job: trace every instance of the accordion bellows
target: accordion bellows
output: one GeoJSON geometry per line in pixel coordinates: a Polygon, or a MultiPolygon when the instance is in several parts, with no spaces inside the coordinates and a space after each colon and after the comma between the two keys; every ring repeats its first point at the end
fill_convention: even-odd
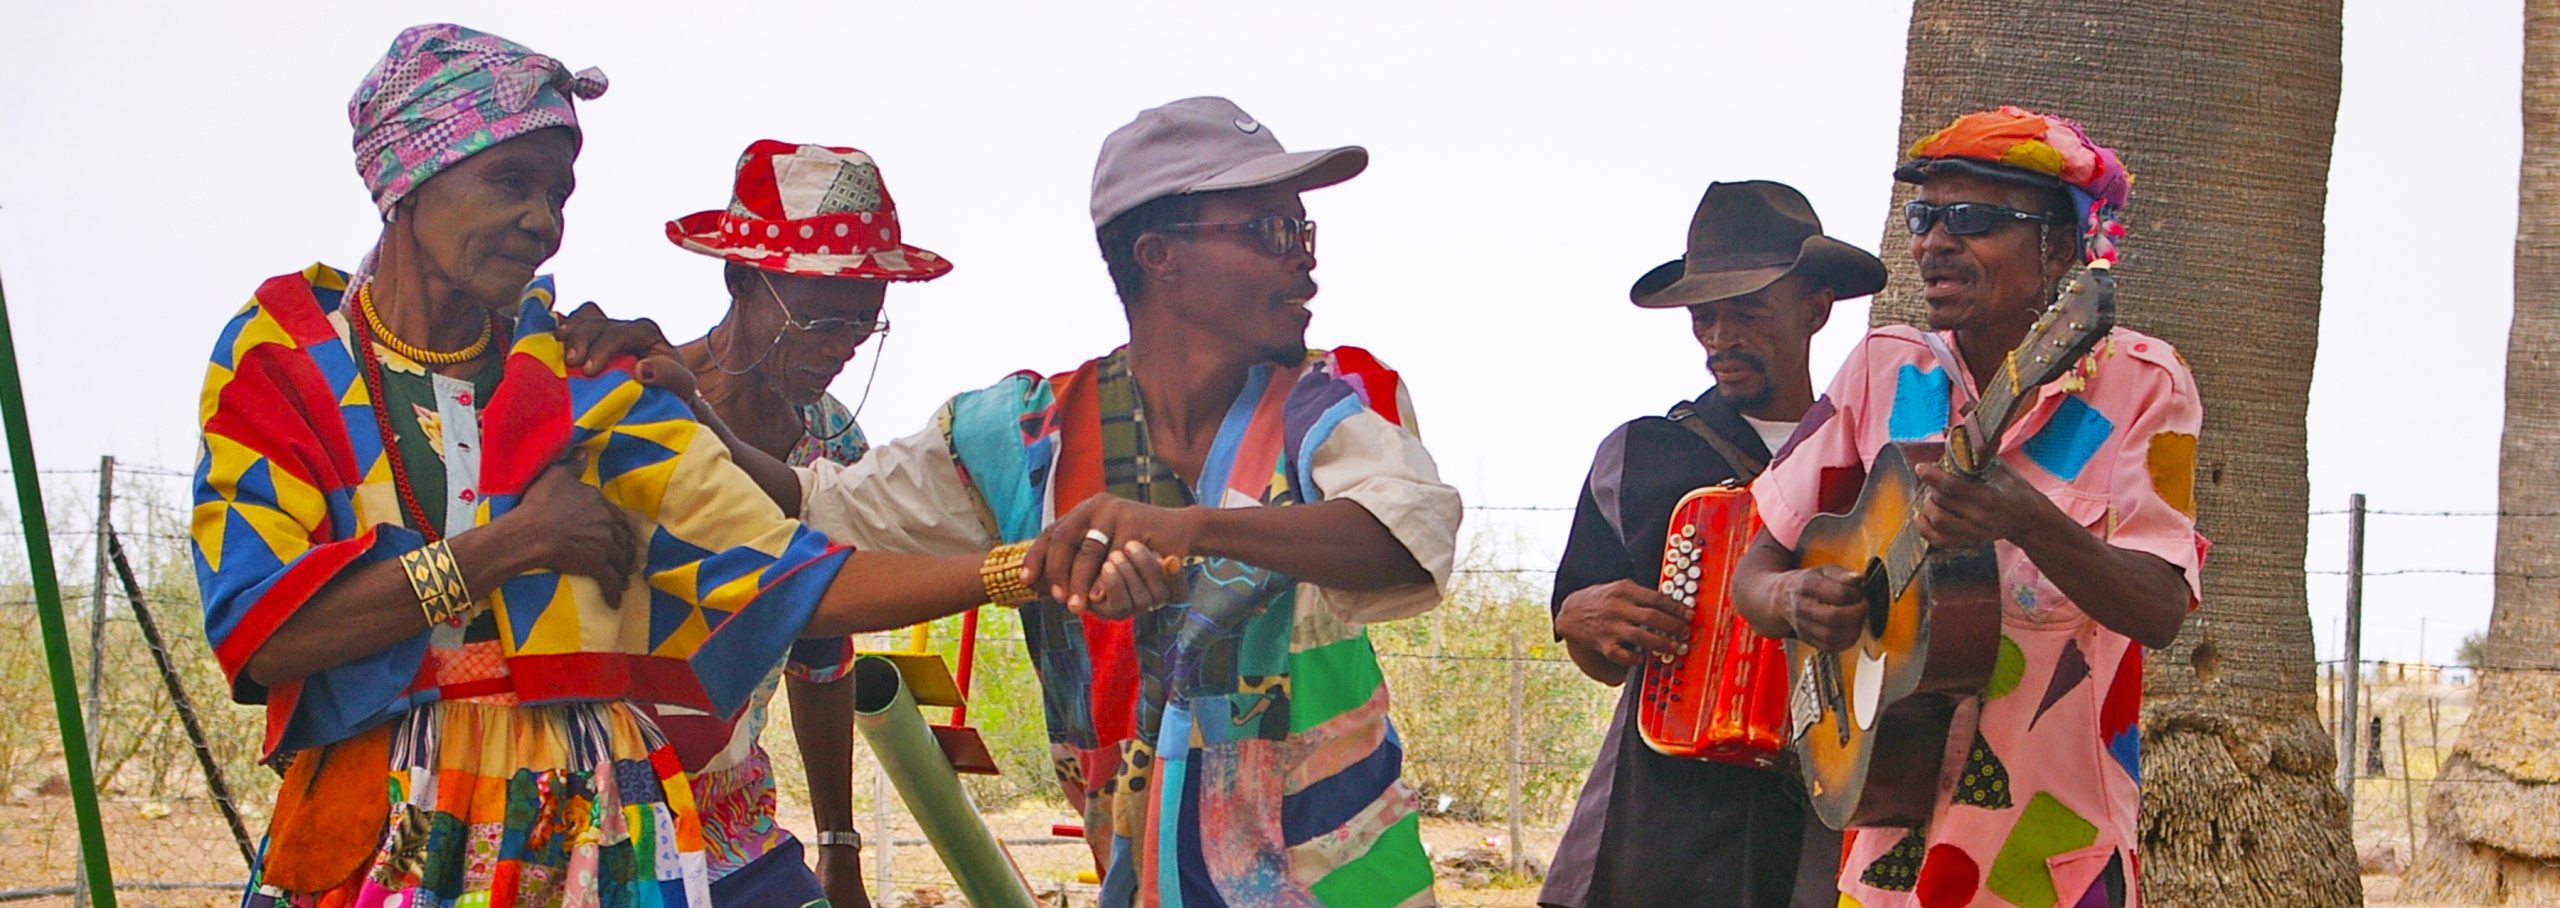
{"type": "Polygon", "coordinates": [[[1658,591],[1693,607],[1688,653],[1644,664],[1638,727],[1647,746],[1665,755],[1768,768],[1781,766],[1789,731],[1785,699],[1788,668],[1783,642],[1756,634],[1734,608],[1730,588],[1732,569],[1761,527],[1752,498],[1745,487],[1720,484],[1691,491],[1675,506],[1666,537],[1658,591]]]}

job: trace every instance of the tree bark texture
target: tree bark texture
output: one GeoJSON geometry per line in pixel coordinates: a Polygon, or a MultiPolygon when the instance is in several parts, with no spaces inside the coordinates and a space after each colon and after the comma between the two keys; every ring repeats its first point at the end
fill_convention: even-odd
{"type": "Polygon", "coordinates": [[[2522,84],[2522,146],[2514,268],[2514,310],[2510,330],[2500,474],[2495,597],[2473,712],[2428,796],[2429,841],[2421,848],[2407,886],[2411,896],[2492,904],[2560,904],[2560,786],[2560,722],[2560,514],[2560,392],[2560,261],[2560,149],[2560,0],[2526,0],[2522,84]]]}
{"type": "MultiPolygon", "coordinates": [[[[2337,0],[2274,0],[2254,4],[2054,2],[2026,5],[1988,0],[1916,0],[1909,38],[1898,160],[1911,144],[1964,112],[2010,103],[2079,120],[2097,141],[2117,149],[2135,178],[2117,281],[2119,322],[2167,340],[2182,352],[2200,385],[2206,410],[2196,478],[2200,528],[2214,543],[2203,582],[2203,602],[2171,649],[2148,654],[2143,724],[2142,886],[2148,903],[2163,905],[2343,905],[2361,902],[2360,882],[2343,799],[2332,784],[2336,756],[2316,706],[2313,644],[2303,573],[2307,528],[2306,408],[2320,311],[2325,196],[2340,85],[2341,7],[2337,0]]],[[[1911,189],[1898,183],[1882,243],[1897,273],[1873,311],[1877,324],[1917,322],[1923,313],[1898,211],[1911,189]]]]}

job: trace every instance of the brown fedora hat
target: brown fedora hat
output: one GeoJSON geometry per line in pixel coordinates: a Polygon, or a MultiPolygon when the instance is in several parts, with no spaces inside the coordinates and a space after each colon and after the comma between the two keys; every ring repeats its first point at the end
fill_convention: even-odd
{"type": "Polygon", "coordinates": [[[1692,218],[1686,255],[1651,270],[1635,283],[1629,295],[1638,307],[1665,308],[1689,306],[1750,294],[1794,273],[1810,274],[1842,299],[1878,293],[1886,282],[1886,269],[1875,255],[1822,234],[1819,218],[1800,191],[1774,181],[1712,182],[1692,218]]]}

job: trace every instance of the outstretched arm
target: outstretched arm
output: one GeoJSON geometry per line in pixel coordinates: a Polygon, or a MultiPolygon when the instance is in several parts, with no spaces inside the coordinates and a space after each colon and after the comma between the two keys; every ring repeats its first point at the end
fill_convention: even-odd
{"type": "MultiPolygon", "coordinates": [[[[984,556],[922,556],[852,551],[824,594],[817,611],[800,634],[804,638],[823,638],[896,629],[951,615],[991,600],[981,573],[984,556]]],[[[1184,587],[1177,571],[1179,564],[1140,547],[1109,560],[1114,569],[1088,585],[1090,594],[1066,605],[1116,619],[1181,599],[1184,587]]]]}
{"type": "Polygon", "coordinates": [[[1327,605],[1346,620],[1375,621],[1410,615],[1437,605],[1441,583],[1450,570],[1462,507],[1457,490],[1440,481],[1431,458],[1414,436],[1365,410],[1341,421],[1318,445],[1298,481],[1311,503],[1278,507],[1167,509],[1104,496],[1082,502],[1041,532],[1033,552],[1035,589],[1075,597],[1091,584],[1112,547],[1134,540],[1166,555],[1224,557],[1277,571],[1330,591],[1327,605]]]}
{"type": "Polygon", "coordinates": [[[1294,507],[1224,509],[1158,507],[1100,494],[1084,502],[1046,527],[1028,553],[1032,587],[1073,608],[1083,608],[1095,589],[1109,555],[1121,544],[1136,541],[1158,552],[1179,557],[1223,557],[1274,570],[1318,586],[1350,590],[1372,590],[1432,582],[1434,578],[1377,519],[1355,501],[1341,500],[1294,507]]]}

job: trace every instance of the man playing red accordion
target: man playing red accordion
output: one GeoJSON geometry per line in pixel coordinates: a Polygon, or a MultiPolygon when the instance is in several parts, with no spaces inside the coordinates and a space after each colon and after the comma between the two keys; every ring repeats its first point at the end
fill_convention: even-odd
{"type": "Polygon", "coordinates": [[[1586,675],[1625,689],[1541,895],[1541,904],[1587,908],[1607,906],[1832,904],[1838,837],[1810,818],[1799,783],[1785,772],[1657,753],[1639,735],[1637,712],[1643,673],[1689,647],[1691,623],[1683,604],[1655,590],[1674,507],[1693,489],[1752,478],[1782,447],[1815,399],[1808,369],[1809,340],[1826,322],[1835,299],[1872,294],[1883,286],[1886,271],[1874,255],[1826,236],[1806,198],[1784,184],[1756,181],[1712,184],[1693,218],[1687,255],[1646,273],[1630,292],[1635,305],[1650,308],[1686,307],[1716,385],[1663,416],[1631,420],[1603,439],[1581,495],[1554,589],[1555,630],[1586,675]]]}

